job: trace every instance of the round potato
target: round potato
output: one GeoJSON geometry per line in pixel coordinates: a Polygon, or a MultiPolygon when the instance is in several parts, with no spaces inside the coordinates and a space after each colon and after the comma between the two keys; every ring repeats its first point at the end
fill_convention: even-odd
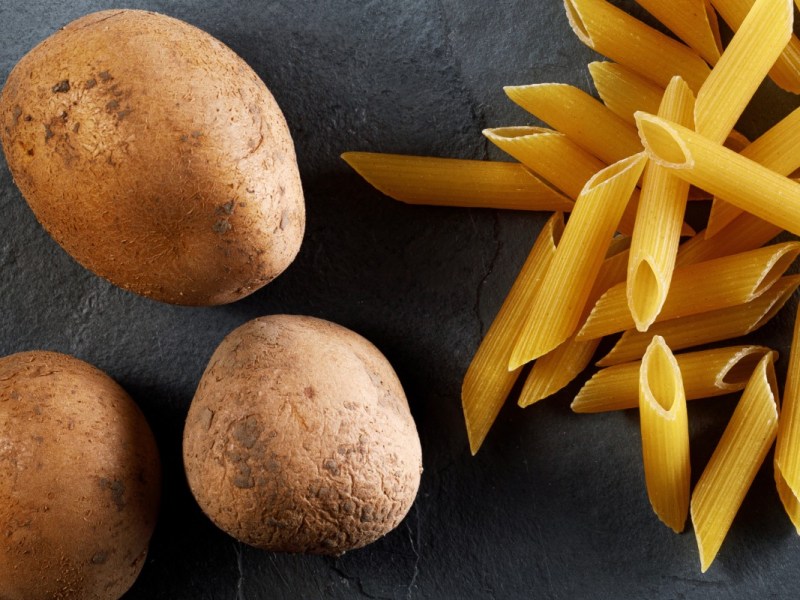
{"type": "Polygon", "coordinates": [[[324,320],[308,317],[280,315],[255,319],[230,333],[216,350],[202,378],[189,411],[184,434],[184,460],[189,484],[200,506],[217,526],[245,543],[268,550],[337,555],[372,542],[396,527],[407,513],[417,493],[422,468],[420,442],[400,382],[387,360],[372,344],[354,332],[324,320]]]}
{"type": "Polygon", "coordinates": [[[3,600],[60,599],[118,599],[130,588],[143,566],[157,514],[160,491],[160,470],[157,448],[145,418],[130,397],[103,372],[75,358],[51,352],[25,352],[0,359],[0,535],[0,596],[3,600]]]}
{"type": "Polygon", "coordinates": [[[110,10],[87,15],[66,26],[31,50],[11,71],[0,98],[0,138],[12,175],[40,223],[77,262],[123,288],[166,302],[190,305],[212,305],[235,301],[271,281],[290,264],[299,250],[305,226],[305,209],[293,145],[283,114],[267,88],[251,68],[224,44],[193,26],[160,14],[135,10],[110,10]]]}

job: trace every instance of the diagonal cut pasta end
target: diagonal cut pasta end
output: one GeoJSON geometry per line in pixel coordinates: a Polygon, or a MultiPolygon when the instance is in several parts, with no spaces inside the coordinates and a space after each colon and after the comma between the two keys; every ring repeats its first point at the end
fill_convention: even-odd
{"type": "Polygon", "coordinates": [[[796,530],[800,536],[800,502],[786,480],[777,460],[775,460],[773,465],[774,469],[774,476],[779,497],[785,510],[796,530]]]}
{"type": "Polygon", "coordinates": [[[628,176],[629,174],[637,179],[640,177],[646,163],[647,157],[644,152],[640,152],[625,159],[621,160],[598,172],[588,180],[583,189],[582,194],[585,195],[592,193],[605,186],[612,185],[618,179],[628,176]]]}
{"type": "Polygon", "coordinates": [[[647,113],[637,111],[634,116],[638,129],[640,138],[649,157],[656,162],[667,168],[680,169],[691,168],[694,164],[694,160],[688,147],[676,130],[671,127],[668,121],[647,113]]]}
{"type": "Polygon", "coordinates": [[[756,367],[767,354],[771,354],[773,362],[778,360],[779,353],[764,346],[745,346],[735,354],[731,356],[727,363],[717,373],[715,384],[718,389],[728,392],[735,392],[743,389],[756,367]]]}
{"type": "Polygon", "coordinates": [[[581,0],[564,0],[565,9],[569,23],[573,31],[580,41],[590,48],[595,49],[595,44],[589,30],[588,24],[585,20],[581,10],[582,6],[581,0]]]}
{"type": "Polygon", "coordinates": [[[645,333],[656,319],[667,297],[667,275],[663,273],[657,273],[653,261],[649,258],[642,258],[633,267],[627,281],[627,294],[628,306],[634,321],[637,330],[645,333]]]}

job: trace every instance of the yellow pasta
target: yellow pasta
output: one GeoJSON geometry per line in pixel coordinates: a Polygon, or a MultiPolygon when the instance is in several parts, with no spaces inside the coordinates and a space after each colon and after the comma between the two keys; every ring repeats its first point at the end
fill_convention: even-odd
{"type": "MultiPolygon", "coordinates": [[[[792,112],[740,152],[744,156],[782,175],[790,175],[800,167],[800,107],[792,112]]],[[[720,200],[714,199],[706,233],[707,238],[715,235],[742,212],[740,208],[720,200]]]]}
{"type": "Polygon", "coordinates": [[[522,165],[513,163],[412,156],[363,152],[347,152],[342,155],[343,159],[368,182],[383,193],[401,202],[416,204],[522,210],[568,211],[572,209],[572,201],[542,181],[522,165]]]}
{"type": "Polygon", "coordinates": [[[563,133],[575,143],[610,165],[641,151],[642,147],[636,129],[621,119],[596,99],[574,86],[548,83],[522,86],[508,86],[503,89],[511,100],[553,128],[563,133]]]}
{"type": "Polygon", "coordinates": [[[691,498],[691,514],[699,551],[702,572],[706,571],[716,556],[745,495],[776,436],[778,417],[778,392],[771,355],[765,355],[756,367],[728,424],[710,460],[697,483],[691,498]]]}
{"type": "Polygon", "coordinates": [[[676,175],[703,189],[736,205],[740,208],[793,233],[800,234],[800,184],[778,174],[739,154],[709,140],[684,127],[648,114],[638,112],[636,116],[640,133],[651,158],[674,170],[676,175]]]}
{"type": "Polygon", "coordinates": [[[553,130],[537,127],[518,126],[483,130],[484,135],[494,144],[560,190],[568,197],[573,200],[577,198],[588,180],[608,165],[582,148],[564,134],[553,130]]]}
{"type": "Polygon", "coordinates": [[[695,132],[721,144],[731,131],[755,92],[791,37],[794,9],[792,3],[787,0],[757,0],[697,94],[695,109],[695,132]]]}
{"type": "Polygon", "coordinates": [[[720,49],[711,24],[713,17],[713,8],[709,7],[704,0],[635,0],[645,9],[693,49],[710,64],[715,64],[720,57],[720,49]]]}
{"type": "Polygon", "coordinates": [[[655,114],[657,112],[665,89],[629,69],[616,63],[607,61],[596,61],[588,64],[589,71],[598,94],[606,106],[613,112],[630,124],[635,125],[634,114],[637,110],[655,114]]]}
{"type": "Polygon", "coordinates": [[[800,285],[800,275],[782,277],[766,292],[751,302],[742,305],[657,323],[652,326],[646,334],[633,330],[626,331],[607,355],[597,362],[597,366],[609,366],[640,359],[653,335],[662,335],[672,349],[677,350],[730,339],[746,335],[758,329],[774,317],[800,285]]]}
{"type": "MultiPolygon", "coordinates": [[[[588,180],[607,165],[572,141],[565,134],[544,128],[521,126],[483,130],[484,135],[497,146],[567,195],[571,199],[577,199],[588,180]]],[[[633,230],[639,198],[638,190],[635,190],[619,223],[619,230],[629,235],[633,230]]],[[[688,230],[684,227],[684,235],[688,230]]]]}
{"type": "Polygon", "coordinates": [[[573,30],[583,43],[612,60],[625,66],[665,88],[673,76],[680,75],[696,93],[711,71],[706,62],[691,49],[679,42],[657,31],[604,0],[565,0],[567,15],[573,30]]]}
{"type": "MultiPolygon", "coordinates": [[[[800,396],[800,340],[800,319],[796,316],[783,400],[783,407],[779,424],[775,456],[775,467],[784,481],[793,498],[797,501],[797,497],[800,492],[800,396]]],[[[794,512],[794,503],[783,501],[791,517],[794,512]]],[[[796,527],[799,523],[793,518],[796,527]]]]}
{"type": "Polygon", "coordinates": [[[514,369],[554,349],[572,335],[578,324],[614,231],[644,167],[645,159],[642,154],[637,154],[612,165],[596,174],[586,185],[576,203],[552,262],[536,295],[524,324],[521,329],[509,362],[509,369],[514,369]]]}
{"type": "MultiPolygon", "coordinates": [[[[770,71],[770,76],[777,85],[795,94],[800,93],[800,41],[796,36],[792,36],[774,66],[770,71]]],[[[738,30],[754,4],[754,0],[710,0],[720,15],[734,31],[738,30]]],[[[791,5],[790,0],[785,0],[787,4],[791,5]]]]}
{"type": "MultiPolygon", "coordinates": [[[[674,355],[683,377],[686,400],[703,399],[728,394],[742,390],[757,364],[765,354],[773,351],[767,347],[750,345],[726,347],[674,355]]],[[[639,401],[639,372],[642,361],[633,361],[608,367],[600,370],[586,383],[576,396],[571,405],[572,410],[577,413],[594,413],[635,408],[639,401]]]]}
{"type": "Polygon", "coordinates": [[[709,260],[758,248],[771,240],[781,233],[782,229],[748,213],[741,213],[722,229],[725,234],[715,236],[711,239],[704,230],[688,240],[679,247],[676,265],[681,266],[709,260]]]}
{"type": "MultiPolygon", "coordinates": [[[[677,177],[667,169],[651,161],[645,167],[639,204],[633,232],[626,287],[627,305],[638,330],[645,331],[653,323],[661,310],[670,288],[689,189],[689,184],[677,177]]],[[[660,116],[691,127],[693,120],[694,98],[690,89],[680,77],[675,77],[666,89],[659,111],[660,116]]]]}
{"type": "MultiPolygon", "coordinates": [[[[522,389],[518,403],[522,407],[527,407],[557,392],[567,385],[588,366],[601,340],[578,341],[572,336],[556,348],[535,361],[522,389]]],[[[606,290],[625,278],[629,253],[625,250],[605,258],[587,302],[587,308],[592,305],[606,290]]]]}
{"type": "Polygon", "coordinates": [[[775,460],[773,466],[774,472],[774,476],[779,497],[789,518],[795,527],[798,534],[800,534],[800,502],[786,482],[775,460]]]}
{"type": "Polygon", "coordinates": [[[639,400],[643,461],[647,493],[654,511],[660,520],[677,533],[684,530],[689,504],[691,470],[690,466],[688,422],[683,382],[677,361],[662,338],[655,335],[642,360],[639,376],[639,400]]]}
{"type": "MultiPolygon", "coordinates": [[[[800,253],[800,242],[786,242],[708,261],[685,266],[675,270],[669,294],[656,321],[663,321],[738,305],[749,302],[763,293],[777,281],[800,253]]],[[[626,289],[625,284],[618,284],[603,295],[598,301],[577,336],[578,340],[587,340],[626,330],[635,325],[627,306],[626,289]]]]}
{"type": "Polygon", "coordinates": [[[564,227],[562,214],[556,213],[546,223],[492,324],[484,337],[469,366],[462,385],[462,404],[470,446],[473,455],[478,451],[519,374],[519,370],[508,371],[508,362],[518,330],[528,312],[532,299],[554,255],[564,227]]]}

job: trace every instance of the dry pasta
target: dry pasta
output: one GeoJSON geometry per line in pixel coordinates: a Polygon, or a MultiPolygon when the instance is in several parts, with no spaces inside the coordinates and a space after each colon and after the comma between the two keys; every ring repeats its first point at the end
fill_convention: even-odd
{"type": "Polygon", "coordinates": [[[645,159],[642,154],[638,154],[603,169],[588,182],[576,203],[552,262],[537,293],[516,343],[509,362],[509,368],[514,369],[554,349],[572,335],[578,323],[612,237],[627,203],[644,167],[645,159]]]}
{"type": "Polygon", "coordinates": [[[597,366],[609,366],[640,359],[653,335],[662,335],[673,350],[683,349],[730,339],[748,334],[758,329],[775,316],[800,285],[800,275],[782,277],[766,292],[753,301],[742,305],[699,314],[654,324],[646,334],[632,329],[625,332],[607,355],[597,362],[597,366]]]}
{"type": "Polygon", "coordinates": [[[755,92],[791,37],[793,20],[793,5],[786,0],[757,0],[698,93],[695,108],[695,132],[721,144],[731,131],[755,92]]]}
{"type": "MultiPolygon", "coordinates": [[[[626,287],[627,305],[638,330],[645,331],[654,322],[666,300],[672,278],[689,189],[689,184],[677,177],[667,169],[650,161],[645,167],[639,204],[633,232],[626,287]]],[[[680,77],[675,77],[666,89],[658,115],[691,127],[693,120],[694,98],[690,89],[680,77]]]]}
{"type": "MultiPolygon", "coordinates": [[[[788,44],[770,72],[770,76],[777,85],[796,94],[800,92],[800,40],[792,35],[788,44]]],[[[754,4],[754,0],[710,0],[722,17],[734,31],[738,30],[754,4]]],[[[791,6],[789,0],[784,1],[791,6]]]]}
{"type": "MultiPolygon", "coordinates": [[[[788,242],[682,267],[675,270],[670,291],[657,320],[662,321],[738,305],[749,302],[765,292],[788,268],[800,252],[800,242],[788,242]]],[[[635,325],[627,306],[626,288],[625,284],[618,284],[599,299],[576,338],[587,340],[629,329],[635,325]]]]}
{"type": "Polygon", "coordinates": [[[677,362],[662,338],[655,335],[643,358],[639,374],[639,393],[640,423],[645,480],[649,499],[658,518],[677,533],[684,529],[689,505],[691,470],[690,466],[688,421],[686,409],[686,400],[681,372],[677,362]]]}
{"type": "Polygon", "coordinates": [[[776,478],[783,479],[791,497],[784,492],[782,499],[793,522],[797,526],[795,505],[800,488],[800,396],[800,329],[800,318],[796,317],[784,392],[783,406],[778,429],[775,457],[776,478]],[[795,502],[787,502],[784,496],[790,501],[793,497],[795,502]]]}
{"type": "Polygon", "coordinates": [[[710,64],[715,64],[720,57],[720,47],[714,33],[711,23],[713,19],[713,8],[709,7],[704,0],[635,0],[644,8],[693,49],[710,64]]]}
{"type": "Polygon", "coordinates": [[[651,158],[672,169],[680,177],[699,187],[736,205],[740,208],[793,233],[800,234],[800,184],[778,174],[739,154],[713,142],[680,125],[643,113],[636,113],[639,130],[651,158]]]}
{"type": "Polygon", "coordinates": [[[673,76],[679,75],[687,82],[693,91],[697,92],[710,72],[708,65],[693,50],[652,28],[603,0],[565,0],[567,15],[574,32],[586,45],[614,61],[625,66],[665,88],[673,76]]]}
{"type": "Polygon", "coordinates": [[[613,112],[630,124],[635,126],[634,114],[637,110],[654,114],[658,111],[664,88],[641,76],[629,69],[616,63],[607,61],[596,61],[588,64],[589,71],[598,94],[606,106],[613,112]]]}
{"type": "MultiPolygon", "coordinates": [[[[728,394],[742,390],[757,364],[765,354],[773,350],[763,346],[744,345],[718,348],[675,355],[683,380],[686,400],[703,399],[728,394]]],[[[638,379],[641,361],[634,361],[608,367],[600,370],[586,383],[576,396],[571,405],[572,410],[577,413],[594,413],[635,408],[639,400],[639,383],[638,379]]]]}
{"type": "Polygon", "coordinates": [[[513,163],[411,156],[363,152],[347,152],[342,155],[343,159],[371,185],[396,200],[411,204],[416,204],[522,210],[568,211],[572,209],[573,202],[537,177],[522,165],[513,163]]]}
{"type": "Polygon", "coordinates": [[[700,555],[702,573],[706,571],[716,556],[746,493],[775,438],[778,419],[778,392],[771,355],[765,355],[755,369],[713,454],[696,485],[691,498],[691,514],[700,555]]]}
{"type": "Polygon", "coordinates": [[[612,112],[600,102],[580,89],[566,84],[547,83],[521,86],[508,86],[503,89],[511,100],[553,128],[563,133],[574,142],[609,165],[642,151],[641,143],[635,129],[612,112]]]}
{"type": "MultiPolygon", "coordinates": [[[[589,365],[600,340],[578,341],[572,336],[556,348],[535,361],[522,389],[518,403],[522,408],[531,405],[555,393],[567,385],[589,365]]],[[[605,259],[588,299],[587,306],[591,306],[598,297],[611,286],[625,279],[629,253],[625,250],[617,253],[612,250],[612,254],[605,259]]]]}
{"type": "Polygon", "coordinates": [[[509,371],[507,365],[519,326],[525,317],[533,297],[556,251],[556,247],[564,227],[562,214],[556,213],[543,228],[503,304],[470,363],[462,385],[462,404],[471,451],[477,453],[519,374],[519,370],[509,371]]]}

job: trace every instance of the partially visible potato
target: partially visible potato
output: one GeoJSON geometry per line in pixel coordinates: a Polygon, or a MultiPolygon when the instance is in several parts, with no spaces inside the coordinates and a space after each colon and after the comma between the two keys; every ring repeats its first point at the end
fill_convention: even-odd
{"type": "Polygon", "coordinates": [[[303,195],[292,141],[280,107],[256,73],[224,44],[193,26],[160,14],[135,10],[112,10],[89,14],[67,25],[33,49],[13,69],[0,96],[0,139],[13,177],[41,224],[79,263],[123,288],[166,302],[191,305],[231,303],[268,283],[290,264],[299,250],[305,226],[303,195]]]}
{"type": "Polygon", "coordinates": [[[160,470],[157,448],[147,423],[133,400],[106,374],[74,357],[48,352],[27,352],[0,359],[0,559],[0,596],[1,600],[68,599],[117,599],[130,588],[143,566],[156,519],[160,490],[160,470]]]}
{"type": "Polygon", "coordinates": [[[417,493],[422,468],[420,442],[401,384],[385,357],[362,336],[333,323],[309,317],[281,315],[255,319],[230,333],[216,350],[202,378],[188,414],[184,435],[184,460],[190,487],[202,509],[219,527],[245,543],[273,551],[337,554],[369,544],[396,527],[407,513],[417,493]]]}

